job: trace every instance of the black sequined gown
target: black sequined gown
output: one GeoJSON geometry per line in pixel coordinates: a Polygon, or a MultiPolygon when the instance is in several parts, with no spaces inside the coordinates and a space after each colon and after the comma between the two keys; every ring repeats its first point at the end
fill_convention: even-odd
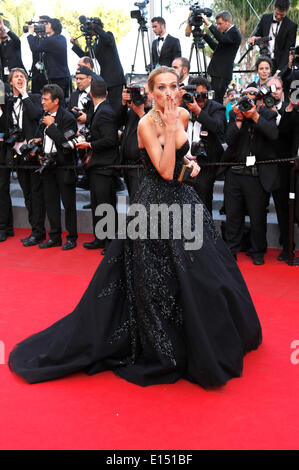
{"type": "MultiPolygon", "coordinates": [[[[245,283],[235,261],[216,230],[208,212],[204,211],[203,247],[195,251],[185,250],[184,239],[130,239],[113,241],[81,300],[73,312],[46,329],[30,337],[17,345],[10,355],[9,362],[10,368],[30,383],[50,380],[80,371],[92,374],[109,369],[129,381],[142,386],[174,382],[183,377],[206,388],[223,385],[231,378],[241,376],[244,354],[258,347],[261,341],[261,327],[245,283]]],[[[142,151],[146,174],[134,200],[149,210],[150,204],[178,204],[182,212],[184,204],[193,208],[191,219],[194,226],[194,206],[201,203],[192,187],[176,182],[188,147],[187,143],[177,151],[174,181],[163,180],[155,170],[146,152],[142,151]]]]}

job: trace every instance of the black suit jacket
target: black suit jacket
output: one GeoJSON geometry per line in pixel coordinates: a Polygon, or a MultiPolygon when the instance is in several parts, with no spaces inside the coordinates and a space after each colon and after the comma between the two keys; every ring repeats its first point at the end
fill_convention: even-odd
{"type": "MultiPolygon", "coordinates": [[[[24,140],[25,138],[28,144],[28,141],[33,138],[40,137],[39,122],[43,112],[41,102],[41,95],[37,94],[29,94],[28,97],[22,100],[23,106],[23,111],[22,128],[24,140]]],[[[13,101],[8,101],[6,111],[6,133],[13,125],[13,101]]],[[[26,163],[22,160],[23,161],[16,161],[16,163],[26,164],[28,166],[37,164],[37,159],[35,159],[30,161],[26,163]]],[[[13,145],[7,143],[7,156],[12,155],[13,145]]]]}
{"type": "Polygon", "coordinates": [[[124,162],[128,161],[137,163],[141,160],[140,150],[138,146],[137,132],[137,128],[140,120],[140,117],[130,108],[123,106],[120,124],[124,124],[124,130],[121,138],[120,151],[120,161],[124,162]]]}
{"type": "MultiPolygon", "coordinates": [[[[99,105],[89,121],[88,124],[91,134],[91,142],[92,156],[87,168],[90,169],[95,169],[102,166],[117,164],[119,155],[118,148],[118,124],[115,113],[106,99],[99,105]]],[[[102,170],[98,168],[96,172],[107,175],[111,175],[114,173],[112,169],[102,170]]]]}
{"type": "MultiPolygon", "coordinates": [[[[236,124],[236,115],[233,110],[229,112],[230,118],[226,134],[226,138],[228,146],[225,161],[245,162],[247,156],[251,154],[255,156],[257,161],[272,160],[277,158],[275,149],[276,141],[278,137],[278,129],[276,123],[276,112],[265,108],[260,108],[259,112],[260,117],[257,123],[246,119],[243,123],[240,130],[236,124]],[[249,132],[249,125],[253,130],[253,138],[251,139],[249,132]]],[[[259,178],[263,187],[266,192],[271,192],[279,188],[279,173],[277,164],[269,164],[267,165],[258,165],[259,178]]]]}
{"type": "Polygon", "coordinates": [[[155,39],[152,44],[152,56],[153,66],[160,65],[171,66],[174,59],[181,57],[181,48],[179,39],[176,38],[168,34],[163,42],[163,43],[159,57],[157,50],[158,39],[155,39]]]}
{"type": "Polygon", "coordinates": [[[5,42],[0,44],[0,49],[1,65],[2,69],[1,71],[3,79],[7,81],[8,75],[4,75],[4,68],[6,67],[10,70],[17,67],[25,69],[22,61],[21,54],[21,42],[17,35],[11,31],[8,31],[7,34],[9,36],[9,40],[5,42]]]}
{"type": "MultiPolygon", "coordinates": [[[[295,46],[296,42],[297,24],[289,18],[285,16],[282,21],[275,43],[274,56],[274,73],[277,69],[281,70],[285,67],[288,62],[289,56],[289,48],[295,46]]],[[[273,13],[269,14],[264,14],[261,19],[257,27],[255,34],[255,36],[259,36],[264,37],[269,36],[271,26],[273,18],[273,13]]]]}
{"type": "MultiPolygon", "coordinates": [[[[219,103],[213,100],[208,100],[205,106],[202,110],[200,114],[195,118],[202,126],[201,130],[208,132],[207,144],[207,148],[208,162],[210,163],[219,161],[223,153],[223,148],[221,144],[225,142],[225,135],[227,124],[226,116],[225,111],[225,107],[219,103]]],[[[204,159],[202,161],[204,164],[204,159]]]]}
{"type": "Polygon", "coordinates": [[[49,78],[51,79],[66,78],[70,77],[70,74],[67,61],[67,46],[66,39],[63,35],[59,34],[55,34],[41,39],[36,36],[28,35],[27,39],[31,50],[35,57],[37,53],[44,53],[44,58],[49,78]]]}
{"type": "MultiPolygon", "coordinates": [[[[57,111],[54,123],[46,128],[45,132],[55,143],[57,151],[56,160],[57,166],[70,165],[74,164],[76,157],[76,153],[72,150],[67,150],[63,149],[62,144],[67,141],[63,134],[69,130],[73,130],[76,134],[77,130],[77,122],[74,116],[66,109],[60,106],[57,111]]],[[[41,126],[43,131],[46,127],[41,126]]]]}
{"type": "Polygon", "coordinates": [[[218,77],[222,77],[230,80],[232,77],[234,62],[237,52],[241,43],[241,35],[238,29],[235,25],[228,31],[226,33],[222,33],[212,24],[209,29],[216,39],[217,43],[210,35],[206,34],[203,36],[205,40],[213,50],[214,52],[207,70],[210,76],[218,77]]]}
{"type": "MultiPolygon", "coordinates": [[[[106,83],[107,87],[111,87],[125,84],[125,79],[122,65],[121,65],[115,40],[112,32],[106,32],[97,24],[95,30],[97,33],[98,37],[96,42],[93,47],[93,51],[101,69],[100,74],[106,83]]],[[[82,50],[78,44],[73,44],[72,50],[80,57],[88,55],[87,53],[82,50]]]]}

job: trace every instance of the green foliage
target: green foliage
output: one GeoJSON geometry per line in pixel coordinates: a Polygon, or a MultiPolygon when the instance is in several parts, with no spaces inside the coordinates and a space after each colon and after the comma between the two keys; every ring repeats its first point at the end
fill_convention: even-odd
{"type": "Polygon", "coordinates": [[[2,0],[0,3],[0,9],[3,16],[4,24],[10,28],[13,32],[19,36],[23,35],[23,27],[27,21],[29,21],[33,18],[35,9],[32,0],[20,0],[16,1],[10,0],[2,0]]]}
{"type": "MultiPolygon", "coordinates": [[[[124,12],[124,10],[110,9],[104,6],[99,6],[89,11],[88,13],[83,13],[88,17],[100,17],[104,25],[104,30],[113,32],[116,42],[117,42],[128,33],[131,27],[131,21],[129,15],[124,12]]],[[[54,13],[57,18],[59,18],[67,32],[74,38],[81,35],[79,18],[82,14],[82,12],[75,11],[65,6],[61,0],[53,0],[52,3],[54,13]]],[[[85,49],[85,40],[83,36],[78,41],[81,47],[85,49]]]]}

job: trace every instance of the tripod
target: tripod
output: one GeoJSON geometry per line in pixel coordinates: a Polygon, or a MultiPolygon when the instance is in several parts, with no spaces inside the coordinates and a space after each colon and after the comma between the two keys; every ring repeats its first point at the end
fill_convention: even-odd
{"type": "Polygon", "coordinates": [[[148,33],[148,28],[146,24],[146,20],[142,17],[141,16],[138,20],[139,25],[137,39],[135,52],[134,59],[133,63],[131,67],[131,74],[133,74],[135,69],[136,58],[140,36],[141,36],[142,45],[144,60],[145,69],[147,73],[151,72],[152,68],[153,68],[152,63],[151,50],[149,38],[148,33]],[[147,65],[147,60],[145,42],[145,34],[147,38],[147,40],[148,50],[150,63],[148,64],[147,65]]]}
{"type": "Polygon", "coordinates": [[[201,75],[207,77],[207,64],[206,59],[205,46],[204,42],[202,38],[202,32],[199,27],[195,27],[192,31],[193,37],[193,41],[191,47],[189,59],[190,65],[191,63],[192,55],[195,49],[197,67],[197,71],[198,75],[201,75]],[[201,56],[200,54],[201,51],[201,56]]]}
{"type": "Polygon", "coordinates": [[[99,75],[100,75],[100,71],[98,62],[95,55],[94,44],[92,44],[92,36],[90,35],[83,35],[85,36],[86,44],[86,52],[89,57],[93,60],[94,64],[94,69],[96,74],[99,75]]]}

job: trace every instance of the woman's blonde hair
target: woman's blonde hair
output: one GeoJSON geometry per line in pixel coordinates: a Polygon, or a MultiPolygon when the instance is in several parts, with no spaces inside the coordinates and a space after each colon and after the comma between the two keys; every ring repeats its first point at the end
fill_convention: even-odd
{"type": "Polygon", "coordinates": [[[179,76],[177,72],[174,68],[165,66],[161,66],[161,67],[154,69],[150,74],[148,80],[148,87],[150,91],[153,91],[156,78],[158,76],[161,74],[166,73],[171,73],[175,75],[177,79],[177,83],[179,84],[179,76]]]}

